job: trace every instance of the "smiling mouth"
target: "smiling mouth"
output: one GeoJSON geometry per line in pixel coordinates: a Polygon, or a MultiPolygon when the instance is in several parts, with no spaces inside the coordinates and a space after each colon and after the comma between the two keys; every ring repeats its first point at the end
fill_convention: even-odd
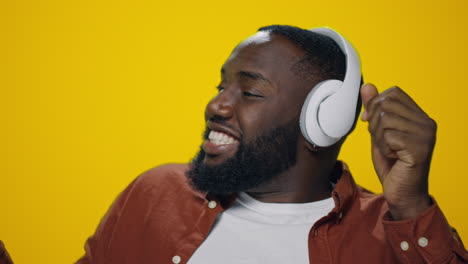
{"type": "Polygon", "coordinates": [[[227,145],[239,142],[236,139],[225,133],[213,130],[209,133],[209,134],[208,138],[210,142],[217,146],[222,145],[227,145]]]}

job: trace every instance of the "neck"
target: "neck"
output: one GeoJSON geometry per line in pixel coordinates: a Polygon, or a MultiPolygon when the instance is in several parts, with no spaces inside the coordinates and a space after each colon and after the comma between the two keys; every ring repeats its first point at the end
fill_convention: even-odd
{"type": "Polygon", "coordinates": [[[336,159],[338,151],[328,151],[324,153],[298,153],[297,163],[285,171],[279,174],[271,180],[255,188],[250,189],[246,191],[252,197],[262,202],[275,203],[303,203],[312,202],[325,199],[331,196],[332,187],[330,181],[330,176],[334,173],[334,169],[336,165],[336,159]]]}

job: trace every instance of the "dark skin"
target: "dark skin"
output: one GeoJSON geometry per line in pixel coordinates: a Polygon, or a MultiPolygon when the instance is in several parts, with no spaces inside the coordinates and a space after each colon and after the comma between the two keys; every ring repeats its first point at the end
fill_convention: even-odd
{"type": "MultiPolygon", "coordinates": [[[[222,67],[222,80],[219,86],[220,93],[207,104],[205,115],[207,126],[213,129],[225,129],[238,139],[247,143],[266,131],[293,122],[299,122],[299,116],[302,105],[309,91],[319,80],[306,80],[290,68],[304,55],[304,51],[284,37],[274,35],[254,42],[255,37],[247,39],[236,48],[222,67]],[[221,127],[212,119],[225,119],[226,125],[221,127]]],[[[385,197],[389,205],[390,211],[395,220],[413,218],[430,206],[427,185],[430,160],[435,140],[435,123],[401,89],[391,89],[379,94],[374,85],[364,85],[361,95],[366,110],[363,115],[363,120],[368,121],[372,140],[374,166],[383,186],[385,197]]],[[[316,201],[330,197],[332,188],[328,179],[336,164],[337,157],[343,140],[330,147],[324,148],[315,148],[299,134],[296,164],[280,174],[274,179],[246,192],[261,202],[288,203],[302,203],[316,201]]],[[[208,165],[220,164],[237,152],[238,143],[220,147],[221,151],[206,155],[204,162],[208,165]]]]}
{"type": "Polygon", "coordinates": [[[365,107],[365,111],[362,116],[362,120],[367,121],[372,142],[372,155],[374,167],[382,184],[385,198],[388,204],[392,217],[396,220],[410,219],[414,218],[430,207],[431,203],[428,192],[428,179],[431,160],[436,138],[437,125],[405,92],[398,87],[393,87],[379,94],[376,87],[371,84],[365,84],[361,90],[361,96],[365,107]]]}

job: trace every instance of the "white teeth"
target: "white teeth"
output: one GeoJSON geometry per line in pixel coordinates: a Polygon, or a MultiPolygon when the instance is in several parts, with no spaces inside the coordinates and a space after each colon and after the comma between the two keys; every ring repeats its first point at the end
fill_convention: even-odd
{"type": "Polygon", "coordinates": [[[212,130],[209,135],[208,137],[210,141],[216,145],[232,144],[232,143],[236,142],[236,140],[230,136],[221,132],[215,131],[212,130]]]}

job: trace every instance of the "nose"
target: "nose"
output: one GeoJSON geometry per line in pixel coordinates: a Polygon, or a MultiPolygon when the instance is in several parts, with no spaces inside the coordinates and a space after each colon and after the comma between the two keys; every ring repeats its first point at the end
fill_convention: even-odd
{"type": "Polygon", "coordinates": [[[232,95],[229,95],[227,91],[222,91],[209,102],[206,108],[205,113],[205,119],[207,120],[214,119],[219,120],[219,119],[223,120],[227,120],[231,118],[233,115],[233,108],[232,95]]]}

